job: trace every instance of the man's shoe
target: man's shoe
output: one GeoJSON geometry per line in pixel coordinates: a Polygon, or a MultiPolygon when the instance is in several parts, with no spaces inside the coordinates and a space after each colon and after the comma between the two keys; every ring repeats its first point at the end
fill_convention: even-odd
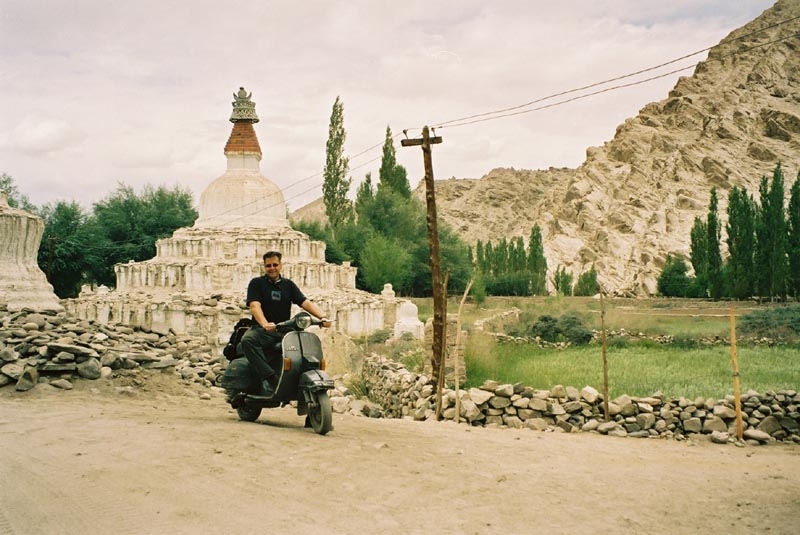
{"type": "Polygon", "coordinates": [[[232,408],[237,409],[243,406],[246,398],[246,393],[240,392],[232,396],[229,400],[229,404],[230,402],[232,408]]]}

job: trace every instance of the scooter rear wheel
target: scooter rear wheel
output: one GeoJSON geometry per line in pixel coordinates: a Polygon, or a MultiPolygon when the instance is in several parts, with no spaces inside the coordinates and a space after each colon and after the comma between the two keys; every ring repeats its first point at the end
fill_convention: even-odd
{"type": "Polygon", "coordinates": [[[243,421],[253,422],[257,420],[261,413],[262,409],[261,407],[249,405],[245,405],[236,409],[239,419],[243,421]]]}
{"type": "Polygon", "coordinates": [[[327,393],[323,391],[315,394],[316,400],[315,406],[309,408],[308,416],[312,429],[317,433],[323,435],[327,434],[332,428],[332,409],[330,400],[327,393]]]}

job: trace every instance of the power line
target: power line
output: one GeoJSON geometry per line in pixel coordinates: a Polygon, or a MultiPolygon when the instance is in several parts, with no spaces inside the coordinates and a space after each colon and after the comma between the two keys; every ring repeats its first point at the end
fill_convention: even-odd
{"type": "MultiPolygon", "coordinates": [[[[581,91],[656,70],[710,50],[722,43],[690,53],[657,65],[590,84],[580,87],[559,92],[536,99],[526,103],[498,110],[468,116],[437,123],[437,128],[441,128],[452,123],[456,123],[495,114],[508,112],[523,108],[554,98],[581,91]]],[[[726,42],[727,43],[743,40],[755,34],[783,25],[800,18],[799,15],[750,32],[726,42]]],[[[666,73],[660,76],[646,79],[642,83],[674,74],[697,65],[694,65],[666,73]]],[[[619,88],[628,87],[635,84],[625,84],[616,87],[619,88]]],[[[562,102],[570,102],[576,99],[570,99],[562,102]]],[[[593,95],[601,92],[595,92],[588,95],[593,95]]],[[[752,50],[755,46],[744,51],[752,50]]],[[[769,43],[756,46],[763,46],[769,43]]]]}
{"type": "MultiPolygon", "coordinates": [[[[656,70],[710,50],[720,44],[698,50],[650,67],[579,87],[555,93],[515,106],[437,123],[434,128],[452,128],[528,113],[558,106],[600,94],[639,85],[670,76],[697,66],[700,62],[638,81],[614,86],[534,108],[524,109],[532,105],[566,95],[582,91],[656,70]]],[[[754,35],[799,19],[799,15],[747,33],[727,41],[726,44],[746,39],[754,35]]],[[[263,201],[263,196],[238,207],[214,215],[209,219],[220,218],[263,201]]],[[[757,48],[769,45],[795,36],[794,35],[750,47],[715,59],[719,60],[757,48]]],[[[297,199],[319,187],[319,183],[312,186],[284,199],[286,201],[297,199]]],[[[383,146],[382,142],[371,146],[351,156],[350,161],[383,146]]],[[[287,189],[321,176],[323,172],[318,172],[292,183],[287,189]]],[[[377,159],[376,157],[349,170],[352,171],[361,168],[377,159]]],[[[266,209],[279,208],[277,201],[266,209]]],[[[392,136],[394,138],[398,137],[399,133],[392,136]]],[[[416,130],[413,128],[404,130],[416,130]]]]}
{"type": "MultiPolygon", "coordinates": [[[[639,85],[669,76],[696,67],[700,62],[636,81],[612,86],[529,109],[532,105],[566,95],[575,93],[656,70],[708,51],[721,45],[743,40],[754,35],[799,19],[799,15],[747,33],[719,44],[689,53],[657,65],[572,89],[562,91],[538,98],[526,103],[492,111],[467,116],[438,123],[434,128],[454,128],[528,113],[558,106],[600,94],[639,85]]],[[[738,50],[713,58],[709,57],[705,61],[719,61],[745,53],[749,51],[800,36],[799,32],[787,36],[738,50]]],[[[228,215],[264,200],[266,197],[259,197],[239,207],[213,215],[211,219],[228,215]]],[[[355,159],[383,146],[385,141],[368,147],[352,156],[347,160],[355,159]]],[[[317,189],[321,185],[316,184],[284,199],[285,201],[298,198],[317,189]]],[[[323,172],[318,172],[292,183],[287,189],[321,176],[323,172]]],[[[376,156],[350,169],[352,171],[359,169],[381,158],[381,156],[376,156]]],[[[147,238],[140,238],[129,242],[115,242],[119,246],[136,244],[147,238]]],[[[89,245],[85,247],[107,250],[110,245],[96,246],[89,245]]],[[[280,203],[276,202],[266,208],[281,208],[280,203]]],[[[249,216],[241,216],[233,221],[244,220],[249,216]]],[[[421,128],[404,128],[404,132],[421,128]]],[[[398,137],[401,133],[393,134],[392,139],[398,137]]]]}

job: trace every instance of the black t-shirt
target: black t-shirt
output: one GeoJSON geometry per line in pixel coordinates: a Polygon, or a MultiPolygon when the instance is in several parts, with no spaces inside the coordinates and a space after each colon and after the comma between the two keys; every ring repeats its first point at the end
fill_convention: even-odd
{"type": "Polygon", "coordinates": [[[276,323],[290,319],[292,302],[300,307],[307,298],[295,283],[288,279],[281,278],[275,283],[266,276],[261,276],[251,280],[248,286],[246,302],[248,306],[251,302],[256,301],[260,302],[265,317],[269,322],[276,323]]]}

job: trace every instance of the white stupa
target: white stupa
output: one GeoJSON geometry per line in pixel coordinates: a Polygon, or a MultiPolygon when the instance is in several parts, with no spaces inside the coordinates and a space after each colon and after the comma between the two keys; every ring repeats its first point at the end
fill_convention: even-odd
{"type": "Polygon", "coordinates": [[[283,194],[276,184],[264,177],[260,170],[261,150],[253,125],[259,121],[255,111],[255,104],[243,87],[234,96],[231,133],[224,150],[227,161],[227,171],[204,190],[199,203],[199,216],[193,227],[178,229],[172,237],[158,241],[156,258],[143,262],[116,265],[117,291],[144,289],[151,291],[238,294],[244,291],[250,279],[261,274],[261,255],[269,249],[283,252],[284,274],[305,289],[355,289],[356,269],[348,265],[334,265],[325,262],[325,242],[310,240],[307,235],[291,229],[286,217],[287,209],[283,194]]]}
{"type": "Polygon", "coordinates": [[[394,325],[397,300],[363,292],[355,288],[356,269],[346,262],[342,266],[325,262],[326,244],[291,228],[286,217],[287,209],[282,190],[261,174],[260,165],[262,155],[254,127],[258,121],[251,95],[242,88],[234,95],[231,133],[224,150],[228,169],[207,187],[200,197],[198,219],[192,227],[177,229],[171,237],[156,241],[156,257],[146,261],[117,264],[115,268],[117,282],[115,290],[109,292],[83,291],[78,299],[65,301],[68,312],[82,318],[139,326],[158,332],[201,332],[222,342],[226,341],[232,324],[240,317],[249,313],[244,302],[246,288],[251,279],[262,274],[262,255],[269,250],[279,250],[283,256],[283,275],[291,279],[333,319],[336,331],[352,335],[364,335],[394,325]]]}

